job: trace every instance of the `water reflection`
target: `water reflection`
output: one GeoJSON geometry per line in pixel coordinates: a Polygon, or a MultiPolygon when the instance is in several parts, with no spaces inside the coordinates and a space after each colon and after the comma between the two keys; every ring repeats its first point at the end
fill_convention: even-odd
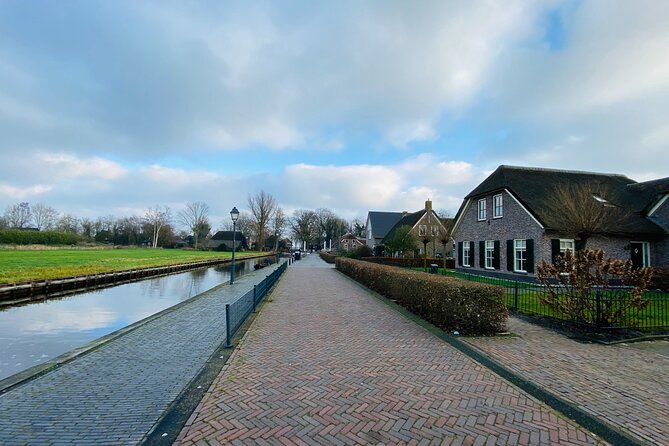
{"type": "MultiPolygon", "coordinates": [[[[179,303],[229,280],[229,264],[208,268],[193,270],[173,275],[153,278],[109,288],[4,309],[0,308],[0,380],[64,353],[179,303]]],[[[242,275],[253,270],[256,260],[236,262],[235,275],[242,275]]]]}

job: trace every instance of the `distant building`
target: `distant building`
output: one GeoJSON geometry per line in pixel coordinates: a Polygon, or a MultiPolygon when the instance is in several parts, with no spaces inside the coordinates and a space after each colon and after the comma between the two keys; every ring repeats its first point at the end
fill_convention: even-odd
{"type": "MultiPolygon", "coordinates": [[[[219,231],[211,237],[208,241],[207,246],[210,249],[215,249],[220,248],[223,244],[226,248],[231,250],[233,245],[233,231],[219,231]]],[[[242,232],[236,230],[235,241],[235,249],[246,246],[245,238],[242,232]]]]}
{"type": "Polygon", "coordinates": [[[333,246],[334,250],[348,251],[356,249],[361,246],[364,246],[366,243],[366,239],[356,236],[352,233],[348,232],[338,239],[333,246]]]}

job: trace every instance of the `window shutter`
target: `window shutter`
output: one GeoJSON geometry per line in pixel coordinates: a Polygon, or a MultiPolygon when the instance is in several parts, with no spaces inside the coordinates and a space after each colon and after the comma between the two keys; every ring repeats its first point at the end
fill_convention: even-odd
{"type": "Polygon", "coordinates": [[[500,241],[495,239],[494,243],[493,264],[493,268],[497,270],[501,269],[500,268],[500,241]]]}
{"type": "Polygon", "coordinates": [[[507,270],[510,271],[514,271],[514,241],[512,240],[507,240],[507,270]]]}
{"type": "Polygon", "coordinates": [[[557,256],[560,255],[560,240],[558,239],[551,239],[551,253],[552,263],[555,263],[556,261],[557,256]]]}
{"type": "Polygon", "coordinates": [[[458,265],[461,266],[463,265],[463,242],[458,242],[458,265]]]}
{"type": "Polygon", "coordinates": [[[485,266],[485,242],[483,241],[479,241],[479,267],[483,269],[485,266]]]}
{"type": "Polygon", "coordinates": [[[526,246],[527,264],[526,269],[528,273],[534,273],[534,240],[532,239],[527,239],[526,242],[526,246]]]}

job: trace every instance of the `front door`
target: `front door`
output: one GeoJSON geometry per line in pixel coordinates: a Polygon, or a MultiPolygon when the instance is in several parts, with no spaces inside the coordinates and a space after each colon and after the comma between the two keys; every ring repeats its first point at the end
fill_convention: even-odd
{"type": "Polygon", "coordinates": [[[648,248],[649,250],[648,242],[631,242],[630,244],[631,258],[634,268],[646,267],[649,266],[649,255],[648,248]]]}

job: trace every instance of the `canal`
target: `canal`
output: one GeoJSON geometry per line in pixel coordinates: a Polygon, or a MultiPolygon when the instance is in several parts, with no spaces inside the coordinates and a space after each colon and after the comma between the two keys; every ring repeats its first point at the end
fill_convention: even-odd
{"type": "MultiPolygon", "coordinates": [[[[156,277],[103,289],[11,307],[0,308],[0,380],[42,363],[177,304],[230,280],[230,264],[218,266],[196,269],[172,275],[156,277]]],[[[236,261],[235,270],[236,277],[254,270],[254,266],[264,259],[236,261]]]]}

